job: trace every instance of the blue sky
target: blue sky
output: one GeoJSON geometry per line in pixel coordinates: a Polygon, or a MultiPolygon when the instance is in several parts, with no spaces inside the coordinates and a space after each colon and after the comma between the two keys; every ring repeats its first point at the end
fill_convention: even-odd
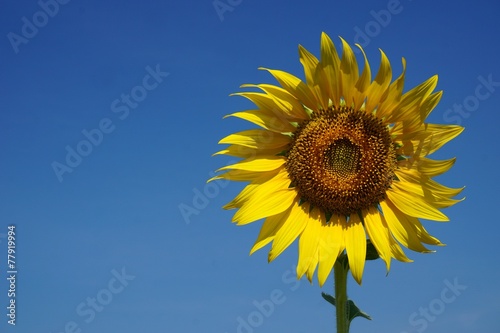
{"type": "Polygon", "coordinates": [[[429,122],[465,125],[466,131],[434,155],[438,158],[458,157],[456,165],[438,180],[451,187],[465,186],[466,201],[445,211],[451,223],[424,222],[427,229],[446,244],[434,254],[407,253],[415,262],[411,264],[394,263],[388,277],[381,261],[367,263],[362,286],[349,279],[349,295],[373,320],[355,320],[351,332],[498,332],[500,325],[498,245],[499,224],[496,217],[499,155],[495,144],[498,132],[500,89],[498,3],[491,0],[471,3],[434,2],[429,0],[351,1],[243,1],[239,0],[167,1],[42,1],[3,2],[0,14],[0,139],[0,331],[5,332],[207,332],[212,333],[335,332],[333,308],[320,297],[320,291],[333,292],[332,277],[323,287],[292,277],[297,256],[295,244],[271,264],[267,264],[267,250],[248,256],[261,222],[239,228],[229,223],[233,212],[220,209],[242,188],[242,184],[205,183],[211,172],[231,160],[210,155],[219,149],[217,141],[228,133],[251,128],[251,124],[222,116],[251,107],[246,99],[228,96],[245,83],[274,83],[270,75],[256,69],[260,66],[285,70],[303,78],[297,50],[298,43],[318,55],[321,31],[328,33],[340,48],[338,36],[363,45],[375,72],[382,48],[399,74],[402,56],[407,59],[407,90],[435,74],[439,75],[438,90],[445,90],[442,100],[430,117],[429,122]],[[16,226],[16,326],[8,325],[7,234],[9,225],[16,226]],[[192,207],[193,215],[181,214],[181,207],[192,207]]]}

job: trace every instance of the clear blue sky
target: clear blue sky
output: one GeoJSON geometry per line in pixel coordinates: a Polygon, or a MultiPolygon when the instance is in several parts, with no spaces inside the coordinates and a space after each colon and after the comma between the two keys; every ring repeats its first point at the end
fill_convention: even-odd
{"type": "Polygon", "coordinates": [[[367,263],[362,287],[349,279],[349,294],[374,320],[355,320],[351,332],[416,332],[497,333],[500,327],[498,244],[500,226],[497,218],[499,174],[498,123],[500,119],[499,4],[493,0],[462,3],[426,0],[354,1],[263,1],[219,0],[215,9],[213,1],[3,1],[0,17],[0,326],[1,332],[124,332],[206,332],[211,333],[334,332],[334,309],[320,297],[320,291],[333,292],[331,276],[323,288],[306,280],[294,281],[293,272],[297,257],[295,244],[274,262],[267,265],[267,250],[247,256],[262,223],[237,228],[229,222],[233,213],[220,209],[243,187],[240,183],[205,185],[210,173],[231,159],[210,156],[219,149],[218,140],[229,133],[251,128],[251,124],[222,116],[251,106],[244,98],[228,97],[244,83],[275,83],[269,74],[256,69],[261,66],[285,70],[304,77],[297,50],[298,43],[318,55],[321,31],[326,31],[340,48],[339,36],[364,45],[374,71],[378,68],[379,48],[384,50],[399,75],[402,57],[407,58],[407,89],[438,73],[444,96],[428,121],[439,123],[461,123],[467,130],[437,153],[436,158],[458,157],[456,165],[438,180],[451,187],[465,186],[466,201],[444,211],[452,220],[448,223],[423,222],[429,232],[447,244],[434,254],[407,253],[415,262],[411,264],[394,263],[388,277],[381,261],[367,263]],[[16,225],[16,327],[8,324],[7,226],[16,225]],[[180,208],[190,206],[193,214],[183,217],[180,208]]]}

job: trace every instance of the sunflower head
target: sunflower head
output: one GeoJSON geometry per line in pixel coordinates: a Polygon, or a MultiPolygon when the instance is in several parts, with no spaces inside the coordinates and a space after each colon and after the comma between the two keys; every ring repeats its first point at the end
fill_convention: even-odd
{"type": "Polygon", "coordinates": [[[239,225],[265,219],[251,253],[270,243],[269,261],[273,260],[298,238],[299,254],[297,274],[300,279],[305,273],[310,281],[317,267],[319,284],[323,285],[338,257],[346,252],[353,277],[360,284],[365,263],[367,240],[372,243],[389,271],[391,258],[406,262],[410,261],[402,250],[401,245],[417,252],[431,252],[424,245],[443,245],[440,241],[428,233],[418,219],[448,221],[447,217],[439,210],[461,201],[453,198],[463,190],[443,186],[431,178],[449,170],[456,159],[434,160],[427,157],[463,131],[461,126],[429,124],[424,121],[439,102],[442,92],[434,92],[438,76],[434,76],[403,94],[406,63],[403,58],[403,73],[393,81],[390,62],[382,51],[378,72],[373,80],[369,63],[362,48],[356,44],[363,54],[364,62],[361,74],[352,48],[342,39],[343,50],[340,58],[331,39],[324,32],[321,37],[320,60],[299,45],[299,56],[304,69],[305,81],[283,71],[266,69],[280,84],[243,85],[260,90],[234,94],[249,98],[258,108],[228,115],[246,120],[261,127],[229,135],[219,142],[230,146],[217,153],[243,158],[239,162],[219,169],[222,173],[213,178],[250,182],[225,208],[237,210],[232,221],[239,225]]]}

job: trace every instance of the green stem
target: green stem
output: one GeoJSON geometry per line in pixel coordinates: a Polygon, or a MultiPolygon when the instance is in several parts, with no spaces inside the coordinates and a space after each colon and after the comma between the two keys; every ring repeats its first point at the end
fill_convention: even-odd
{"type": "Polygon", "coordinates": [[[336,262],[334,266],[335,300],[336,315],[337,329],[337,333],[349,333],[349,327],[347,295],[347,276],[349,268],[348,267],[347,257],[345,255],[341,255],[336,262]]]}

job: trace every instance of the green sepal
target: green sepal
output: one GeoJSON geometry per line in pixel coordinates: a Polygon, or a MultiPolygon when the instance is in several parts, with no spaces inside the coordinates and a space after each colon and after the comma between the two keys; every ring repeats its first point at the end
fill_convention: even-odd
{"type": "Polygon", "coordinates": [[[305,112],[306,112],[310,119],[311,117],[312,119],[312,115],[314,114],[314,111],[306,106],[307,105],[302,104],[303,107],[305,112]]]}
{"type": "MultiPolygon", "coordinates": [[[[349,324],[351,323],[354,318],[359,317],[366,318],[364,319],[370,320],[372,319],[369,315],[358,308],[352,300],[348,300],[348,318],[349,324]]],[[[326,293],[322,292],[322,297],[328,302],[334,306],[335,306],[336,302],[335,298],[332,296],[326,293]]]]}

